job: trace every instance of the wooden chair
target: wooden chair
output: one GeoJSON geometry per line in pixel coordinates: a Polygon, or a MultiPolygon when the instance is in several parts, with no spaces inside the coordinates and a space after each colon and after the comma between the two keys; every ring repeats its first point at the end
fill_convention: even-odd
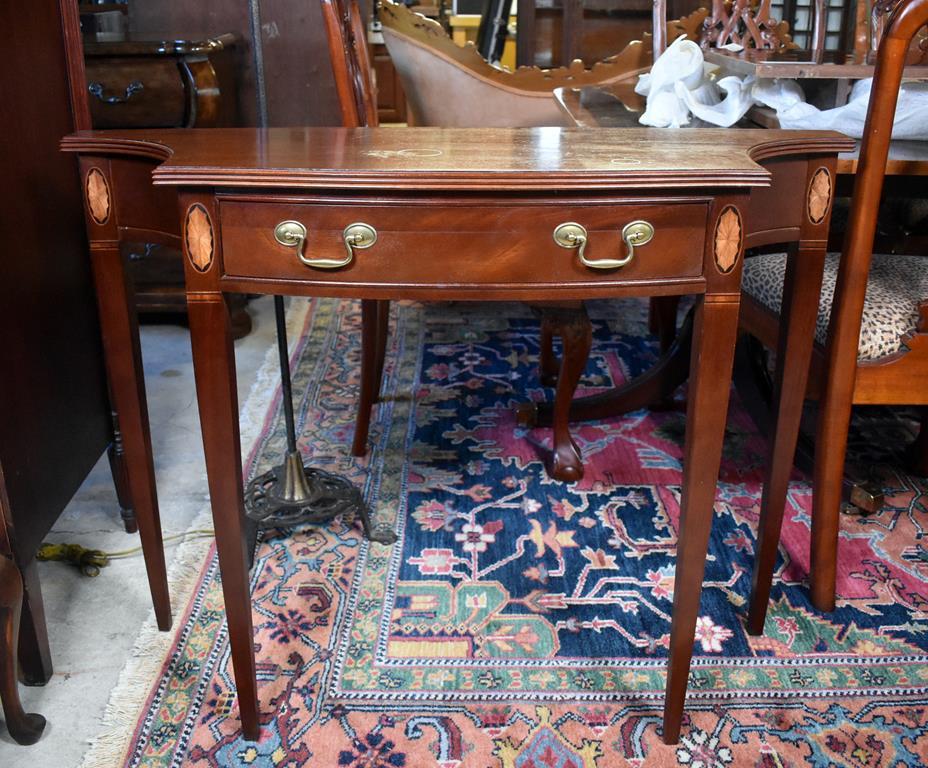
{"type": "MultiPolygon", "coordinates": [[[[379,126],[372,69],[364,24],[356,0],[321,0],[330,56],[343,125],[350,128],[379,126]]],[[[389,302],[380,300],[362,300],[362,339],[361,384],[355,432],[351,451],[354,456],[366,455],[371,411],[379,395],[388,329],[389,302]]]]}
{"type": "MultiPolygon", "coordinates": [[[[608,58],[631,42],[651,32],[650,14],[653,10],[653,0],[518,0],[516,47],[516,62],[518,66],[568,66],[575,58],[590,64],[608,58]]],[[[667,0],[670,17],[675,19],[690,15],[697,10],[704,17],[706,0],[667,0]]]]}
{"type": "MultiPolygon", "coordinates": [[[[566,481],[576,481],[583,475],[582,457],[569,432],[568,413],[572,397],[586,364],[591,342],[591,327],[582,304],[578,302],[554,302],[534,307],[541,316],[542,353],[540,367],[543,382],[556,385],[553,425],[553,451],[547,468],[552,477],[566,481]],[[558,364],[551,352],[552,336],[560,336],[563,344],[563,360],[558,364]]],[[[375,92],[364,27],[357,0],[321,0],[333,70],[343,123],[347,127],[376,127],[378,123],[375,92]]],[[[362,304],[362,362],[359,404],[352,450],[353,455],[360,456],[366,454],[371,410],[379,396],[388,330],[389,301],[365,300],[362,304]]],[[[380,17],[384,19],[385,9],[381,7],[380,17]]]]}
{"type": "MultiPolygon", "coordinates": [[[[473,45],[457,46],[438,23],[399,5],[383,0],[379,12],[385,42],[406,92],[412,124],[448,127],[508,127],[567,126],[569,122],[553,98],[554,88],[606,84],[635,78],[651,66],[651,51],[647,42],[634,41],[619,53],[586,69],[581,61],[575,61],[568,67],[546,70],[535,67],[522,67],[513,72],[495,68],[482,58],[473,45]]],[[[685,18],[668,23],[663,37],[673,39],[683,33],[696,40],[707,11],[700,10],[685,18]]]]}
{"type": "MultiPolygon", "coordinates": [[[[928,405],[928,260],[923,256],[876,255],[872,252],[892,126],[905,58],[913,36],[928,22],[928,0],[902,0],[890,14],[880,44],[843,253],[826,261],[825,294],[821,300],[810,391],[820,395],[813,482],[811,597],[820,610],[834,609],[841,491],[849,424],[853,404],[928,405]],[[834,297],[827,288],[834,285],[834,297]]],[[[746,261],[743,281],[742,326],[769,346],[776,347],[777,330],[776,313],[782,292],[782,261],[767,257],[746,261]]],[[[762,509],[748,629],[756,634],[763,630],[784,509],[762,509]]],[[[823,176],[816,194],[810,194],[809,217],[825,215],[832,199],[831,181],[823,176]]],[[[921,472],[928,472],[928,419],[924,419],[916,447],[922,455],[921,472]]],[[[787,474],[792,455],[778,457],[787,474]]]]}

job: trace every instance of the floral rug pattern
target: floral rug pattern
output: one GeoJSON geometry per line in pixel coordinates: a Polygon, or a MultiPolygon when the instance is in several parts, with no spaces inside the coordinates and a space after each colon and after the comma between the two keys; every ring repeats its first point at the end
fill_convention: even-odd
{"type": "MultiPolygon", "coordinates": [[[[353,429],[359,362],[359,309],[352,301],[316,300],[294,354],[294,387],[303,455],[322,468],[345,473],[364,490],[379,521],[391,524],[401,538],[392,548],[366,542],[352,519],[318,529],[269,531],[258,548],[253,579],[253,612],[263,730],[259,743],[241,740],[214,551],[205,565],[195,596],[177,623],[176,639],[123,764],[133,766],[276,766],[578,768],[625,766],[916,766],[928,763],[928,557],[923,535],[928,518],[928,482],[882,466],[888,504],[875,516],[843,519],[838,609],[828,616],[812,609],[801,581],[808,568],[810,484],[798,474],[791,488],[777,577],[764,637],[749,637],[744,629],[765,446],[733,396],[681,743],[663,746],[659,731],[670,623],[684,419],[682,391],[671,408],[573,428],[585,458],[586,478],[572,486],[550,480],[543,470],[549,435],[516,426],[514,405],[549,395],[537,382],[538,322],[523,305],[394,305],[383,398],[372,423],[370,456],[356,461],[346,455],[353,429]]],[[[581,386],[586,392],[612,386],[646,369],[657,353],[647,335],[643,302],[596,302],[593,353],[581,386]]],[[[283,428],[275,401],[265,431],[246,463],[246,474],[255,475],[283,457],[283,428]]]]}

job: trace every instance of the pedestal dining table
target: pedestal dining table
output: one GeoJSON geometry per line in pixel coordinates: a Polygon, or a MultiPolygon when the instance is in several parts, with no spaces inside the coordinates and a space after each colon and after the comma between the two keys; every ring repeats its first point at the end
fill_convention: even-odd
{"type": "MultiPolygon", "coordinates": [[[[118,244],[131,237],[182,244],[199,411],[242,729],[247,740],[259,738],[261,718],[256,674],[244,528],[242,467],[228,293],[251,293],[374,299],[537,301],[696,294],[696,303],[688,394],[682,496],[663,729],[667,744],[678,740],[692,653],[725,426],[739,308],[742,256],[746,247],[789,241],[798,251],[795,279],[787,279],[787,301],[809,301],[802,265],[824,257],[830,209],[811,197],[815,178],[834,175],[837,155],[851,144],[837,133],[760,130],[714,131],[527,129],[416,129],[415,135],[396,129],[281,128],[76,133],[63,139],[62,149],[78,154],[85,195],[86,218],[116,409],[134,416],[123,428],[144,438],[127,442],[127,464],[155,492],[136,325],[128,322],[132,298],[118,244]]],[[[811,350],[813,318],[791,312],[783,333],[797,349],[811,350]]],[[[783,371],[783,398],[804,390],[804,369],[783,371]]],[[[779,453],[790,451],[788,427],[779,453]]],[[[387,545],[368,542],[375,553],[387,545]]]]}

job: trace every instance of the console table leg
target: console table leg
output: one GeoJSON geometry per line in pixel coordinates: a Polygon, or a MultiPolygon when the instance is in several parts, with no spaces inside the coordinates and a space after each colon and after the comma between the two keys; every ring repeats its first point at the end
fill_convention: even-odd
{"type": "Polygon", "coordinates": [[[375,379],[375,403],[380,397],[386,350],[389,332],[389,323],[390,301],[386,300],[377,300],[377,325],[375,379]]]}
{"type": "Polygon", "coordinates": [[[10,558],[0,555],[0,700],[9,733],[18,744],[29,745],[37,743],[47,722],[41,714],[25,713],[19,696],[17,674],[17,650],[23,590],[23,586],[19,570],[10,558]]]}
{"type": "Polygon", "coordinates": [[[727,415],[731,375],[738,322],[739,296],[727,296],[702,298],[696,307],[688,396],[683,485],[676,565],[668,673],[663,720],[663,739],[666,744],[677,743],[679,736],[700,601],[705,564],[727,415]]]}
{"type": "Polygon", "coordinates": [[[218,293],[188,294],[188,309],[195,376],[211,503],[232,657],[243,735],[247,740],[257,740],[260,733],[246,536],[235,363],[229,309],[223,296],[218,293]]]}
{"type": "Polygon", "coordinates": [[[361,300],[362,332],[360,390],[354,437],[351,450],[353,456],[364,456],[367,452],[368,435],[372,409],[379,396],[387,335],[389,302],[374,300],[361,300]]]}
{"type": "Polygon", "coordinates": [[[763,491],[748,621],[748,632],[755,635],[763,633],[785,508],[790,474],[792,470],[806,390],[821,288],[825,256],[825,250],[801,251],[791,247],[787,262],[778,343],[773,399],[775,406],[775,429],[771,432],[767,469],[763,491]]]}
{"type": "Polygon", "coordinates": [[[91,243],[92,264],[101,324],[107,373],[114,410],[119,414],[130,491],[140,535],[157,624],[163,632],[171,628],[171,612],[156,487],[137,318],[134,307],[134,291],[125,269],[124,260],[117,243],[91,243]]]}

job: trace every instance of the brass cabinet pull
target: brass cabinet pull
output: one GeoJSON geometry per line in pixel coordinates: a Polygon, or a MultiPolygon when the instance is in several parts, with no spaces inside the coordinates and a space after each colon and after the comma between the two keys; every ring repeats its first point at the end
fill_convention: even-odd
{"type": "Polygon", "coordinates": [[[122,97],[118,95],[104,96],[104,85],[99,82],[92,82],[88,84],[88,91],[97,99],[102,103],[111,105],[127,103],[134,94],[144,91],[144,84],[140,81],[136,80],[128,84],[122,97]]]}
{"type": "Polygon", "coordinates": [[[617,269],[627,265],[633,260],[635,253],[635,248],[650,242],[654,235],[654,228],[650,223],[640,220],[631,222],[623,228],[621,236],[626,246],[626,255],[620,259],[606,259],[588,260],[585,255],[585,248],[588,241],[588,235],[586,229],[581,225],[574,222],[563,223],[554,230],[553,236],[556,243],[562,247],[569,249],[578,249],[578,256],[581,263],[590,268],[608,270],[617,269]]]}
{"type": "Polygon", "coordinates": [[[278,224],[273,233],[278,243],[288,247],[294,247],[301,262],[310,267],[321,269],[336,269],[349,265],[354,257],[354,249],[363,249],[368,248],[376,242],[377,236],[376,230],[369,225],[362,223],[350,224],[343,232],[343,238],[346,249],[346,255],[343,259],[307,258],[303,252],[307,234],[306,226],[297,221],[283,221],[278,224]]]}

